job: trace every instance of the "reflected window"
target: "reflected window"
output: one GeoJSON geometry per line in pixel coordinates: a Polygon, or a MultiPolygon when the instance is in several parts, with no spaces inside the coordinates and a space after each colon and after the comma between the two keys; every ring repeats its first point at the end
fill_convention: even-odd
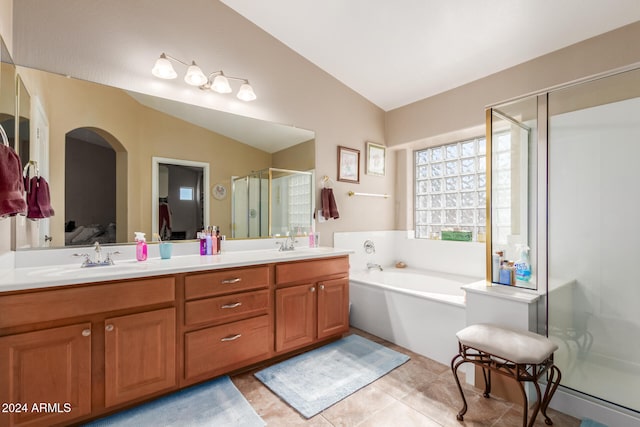
{"type": "Polygon", "coordinates": [[[479,234],[483,239],[486,228],[486,139],[482,137],[415,151],[415,237],[439,239],[443,230],[459,230],[472,232],[472,240],[478,240],[479,234]]]}
{"type": "Polygon", "coordinates": [[[179,199],[183,201],[193,201],[194,199],[194,191],[193,187],[180,187],[179,192],[179,199]]]}

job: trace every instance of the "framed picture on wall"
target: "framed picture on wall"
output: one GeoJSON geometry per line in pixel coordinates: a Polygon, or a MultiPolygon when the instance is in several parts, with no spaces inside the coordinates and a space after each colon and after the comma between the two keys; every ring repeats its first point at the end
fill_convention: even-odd
{"type": "Polygon", "coordinates": [[[360,150],[350,148],[342,146],[338,146],[338,181],[341,181],[355,183],[359,183],[359,168],[360,150]]]}
{"type": "Polygon", "coordinates": [[[371,142],[366,142],[366,174],[371,175],[385,176],[385,153],[386,148],[382,145],[371,142]]]}

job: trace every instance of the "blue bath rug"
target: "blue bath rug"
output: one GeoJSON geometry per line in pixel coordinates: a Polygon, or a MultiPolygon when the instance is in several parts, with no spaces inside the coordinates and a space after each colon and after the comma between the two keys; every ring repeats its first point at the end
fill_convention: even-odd
{"type": "Polygon", "coordinates": [[[598,422],[589,419],[585,419],[581,421],[580,427],[607,427],[607,426],[598,422]]]}
{"type": "Polygon", "coordinates": [[[384,375],[409,360],[408,356],[388,348],[357,335],[351,335],[337,341],[277,364],[255,373],[255,376],[276,394],[306,418],[310,418],[384,375]]]}
{"type": "Polygon", "coordinates": [[[208,382],[179,391],[133,408],[92,422],[85,426],[98,427],[115,426],[122,427],[126,426],[137,427],[188,427],[223,426],[264,427],[266,424],[234,385],[227,375],[208,382]]]}

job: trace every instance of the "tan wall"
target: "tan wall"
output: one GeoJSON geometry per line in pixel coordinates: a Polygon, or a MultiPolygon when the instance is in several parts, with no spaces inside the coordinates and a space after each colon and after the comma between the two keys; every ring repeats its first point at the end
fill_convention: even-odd
{"type": "Polygon", "coordinates": [[[294,170],[307,171],[315,169],[315,140],[310,140],[272,154],[272,167],[277,168],[294,170]]]}
{"type": "Polygon", "coordinates": [[[637,45],[640,38],[640,22],[629,25],[543,56],[443,93],[388,112],[386,116],[386,136],[388,145],[394,146],[484,124],[484,110],[486,106],[589,76],[635,63],[640,61],[640,50],[637,45]]]}
{"type": "MultiPolygon", "coordinates": [[[[127,217],[128,226],[125,236],[133,236],[133,231],[144,231],[151,237],[151,176],[152,156],[209,162],[211,184],[224,183],[229,189],[231,175],[241,175],[252,169],[260,169],[270,166],[271,155],[228,138],[143,106],[122,91],[100,85],[18,67],[18,72],[22,77],[32,97],[39,97],[48,116],[50,127],[50,183],[52,203],[56,213],[51,222],[51,232],[54,239],[52,246],[64,246],[64,191],[57,191],[64,188],[65,142],[66,133],[79,127],[90,127],[104,130],[111,136],[106,139],[116,140],[127,154],[128,164],[126,171],[127,217]]],[[[230,197],[220,201],[211,198],[211,223],[229,230],[230,222],[230,197]]],[[[100,183],[96,182],[96,191],[99,191],[100,183]]]]}
{"type": "Polygon", "coordinates": [[[13,6],[14,0],[0,0],[0,34],[4,40],[6,46],[10,54],[13,55],[13,6]]]}
{"type": "Polygon", "coordinates": [[[640,39],[640,22],[638,22],[560,50],[454,89],[386,113],[386,134],[387,144],[397,150],[397,170],[396,192],[398,196],[395,228],[400,229],[413,229],[413,189],[412,154],[413,150],[483,135],[485,122],[485,108],[489,105],[535,92],[600,73],[640,62],[640,50],[635,47],[640,39]]]}

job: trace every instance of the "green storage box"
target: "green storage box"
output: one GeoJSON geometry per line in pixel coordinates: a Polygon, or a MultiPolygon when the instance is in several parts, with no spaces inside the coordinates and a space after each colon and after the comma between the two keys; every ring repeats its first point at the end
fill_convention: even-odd
{"type": "Polygon", "coordinates": [[[472,241],[472,231],[441,231],[441,240],[460,241],[472,241]]]}

